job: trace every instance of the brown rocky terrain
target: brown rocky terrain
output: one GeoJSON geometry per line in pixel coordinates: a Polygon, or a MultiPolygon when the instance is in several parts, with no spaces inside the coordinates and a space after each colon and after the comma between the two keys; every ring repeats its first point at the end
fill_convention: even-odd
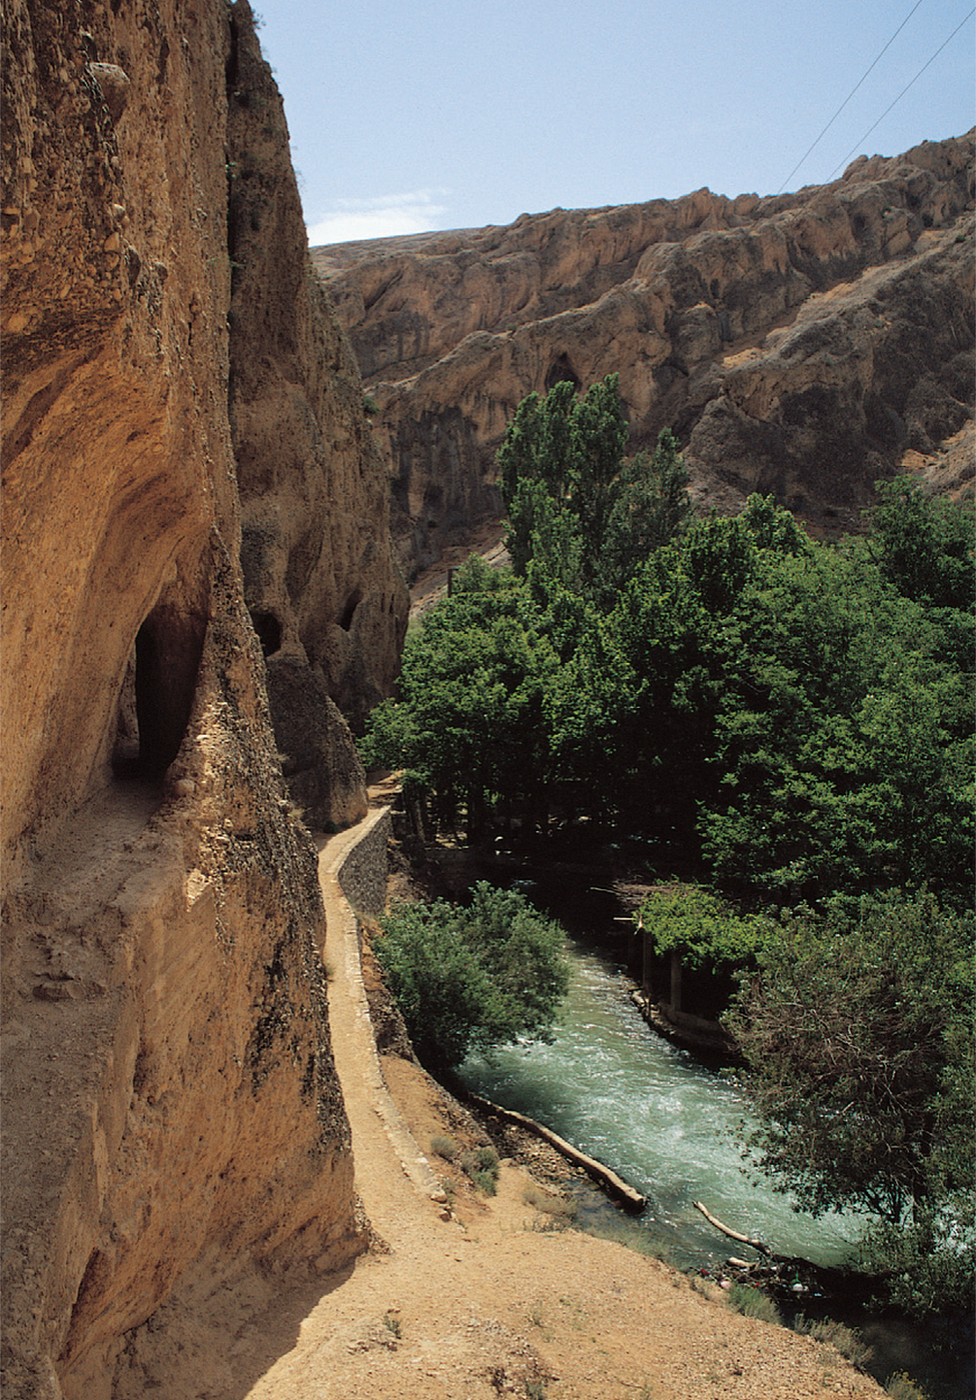
{"type": "Polygon", "coordinates": [[[857,1373],[831,1346],[731,1311],[719,1286],[698,1281],[616,1243],[574,1231],[564,1194],[567,1164],[543,1143],[507,1129],[496,1196],[480,1194],[459,1164],[463,1150],[490,1143],[483,1129],[413,1061],[402,1029],[393,1032],[371,959],[362,957],[360,922],[349,903],[374,914],[383,907],[388,817],[380,805],[359,826],[320,843],[319,870],[326,907],[330,1002],[336,1057],[352,1131],[357,1187],[370,1223],[370,1251],[336,1274],[301,1284],[252,1277],[234,1290],[199,1284],[163,1307],[151,1324],[132,1332],[115,1376],[115,1400],[253,1397],[262,1400],[487,1400],[504,1394],[522,1400],[669,1400],[835,1400],[842,1396],[866,1400],[883,1394],[873,1379],[857,1373]],[[389,1048],[378,1056],[373,1034],[389,1048]]]}
{"type": "MultiPolygon", "coordinates": [[[[300,773],[311,766],[295,753],[302,736],[331,727],[317,717],[325,697],[360,732],[367,712],[389,692],[397,672],[408,607],[406,584],[391,564],[389,541],[389,483],[366,414],[359,370],[307,260],[302,215],[278,92],[256,46],[238,45],[228,72],[229,251],[233,288],[229,317],[231,419],[237,479],[242,507],[242,557],[246,600],[267,657],[273,717],[291,731],[283,747],[300,773]],[[304,704],[291,699],[296,688],[303,692],[304,704]]],[[[343,816],[322,809],[313,812],[321,824],[343,816]]],[[[308,810],[309,791],[296,794],[308,810]]]]}
{"type": "MultiPolygon", "coordinates": [[[[388,541],[388,471],[374,445],[353,356],[309,269],[279,97],[260,57],[247,0],[0,1],[3,27],[3,556],[2,1262],[2,1391],[9,1400],[314,1394],[427,1397],[521,1393],[537,1381],[569,1397],[646,1393],[678,1396],[872,1394],[872,1386],[805,1340],[779,1335],[710,1305],[664,1272],[580,1236],[523,1231],[522,1181],[506,1174],[497,1215],[464,1193],[451,1220],[373,1132],[375,1079],[355,1090],[360,1011],[328,984],[319,949],[349,932],[304,824],[346,826],[367,811],[367,788],[349,733],[394,675],[408,601],[388,541]],[[403,1350],[391,1347],[386,1317],[402,1316],[403,1350]]],[[[454,1119],[427,1082],[402,1060],[388,1070],[404,1120],[420,1140],[454,1119]]]]}
{"type": "Polygon", "coordinates": [[[822,533],[855,527],[876,480],[906,469],[919,471],[939,490],[958,490],[973,478],[973,137],[923,144],[894,159],[859,157],[835,183],[772,198],[750,194],[731,199],[701,189],[676,201],[523,216],[510,226],[367,241],[312,250],[379,409],[375,426],[395,480],[395,535],[409,571],[431,564],[446,545],[499,514],[493,456],[522,397],[567,377],[584,386],[617,371],[635,449],[652,446],[663,426],[673,428],[685,453],[693,494],[702,505],[735,512],[752,491],[771,494],[822,533]]]}
{"type": "Polygon", "coordinates": [[[299,802],[322,824],[348,822],[366,811],[365,781],[348,729],[393,679],[408,601],[389,546],[387,477],[370,441],[354,359],[307,266],[307,248],[279,98],[259,53],[247,3],[3,1],[3,930],[3,1395],[103,1397],[126,1334],[179,1294],[259,1269],[268,1277],[340,1267],[365,1245],[355,1210],[349,1129],[333,1064],[325,981],[317,951],[325,930],[313,845],[283,787],[281,751],[299,802]]]}

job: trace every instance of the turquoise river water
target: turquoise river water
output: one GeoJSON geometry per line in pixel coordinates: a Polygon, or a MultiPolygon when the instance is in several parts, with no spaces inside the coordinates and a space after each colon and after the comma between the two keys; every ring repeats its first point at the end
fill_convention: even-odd
{"type": "MultiPolygon", "coordinates": [[[[581,1193],[576,1226],[625,1235],[630,1230],[647,1232],[650,1245],[685,1270],[754,1252],[718,1234],[692,1205],[697,1200],[733,1229],[761,1238],[778,1254],[803,1257],[822,1265],[839,1265],[849,1258],[863,1221],[835,1214],[816,1219],[792,1209],[789,1199],[744,1165],[734,1128],[748,1113],[734,1076],[710,1067],[662,1038],[645,1023],[630,997],[634,985],[626,970],[632,934],[614,918],[620,911],[608,891],[597,891],[585,882],[545,877],[525,890],[530,900],[566,925],[573,981],[553,1043],[516,1045],[496,1052],[489,1058],[469,1058],[458,1076],[467,1088],[507,1108],[528,1114],[613,1170],[648,1197],[647,1210],[633,1220],[590,1190],[581,1193]]],[[[921,1382],[928,1400],[968,1400],[973,1394],[972,1336],[947,1355],[935,1329],[870,1315],[835,1298],[831,1311],[859,1330],[875,1351],[871,1371],[880,1381],[902,1368],[921,1382]]]]}
{"type": "Polygon", "coordinates": [[[648,1207],[638,1222],[684,1266],[726,1257],[738,1248],[711,1228],[691,1203],[697,1200],[734,1229],[763,1238],[777,1253],[802,1256],[822,1264],[839,1264],[850,1252],[854,1225],[837,1215],[817,1220],[792,1210],[788,1199],[746,1171],[732,1132],[747,1112],[733,1078],[703,1065],[647,1026],[630,998],[633,982],[604,954],[590,950],[571,937],[572,985],[553,1044],[521,1044],[466,1061],[459,1075],[466,1087],[508,1108],[530,1115],[609,1167],[648,1197],[648,1207]]]}

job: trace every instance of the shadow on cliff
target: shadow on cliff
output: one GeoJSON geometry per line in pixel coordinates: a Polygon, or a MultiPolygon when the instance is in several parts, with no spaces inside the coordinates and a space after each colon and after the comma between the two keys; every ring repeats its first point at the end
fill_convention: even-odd
{"type": "MultiPolygon", "coordinates": [[[[292,1283],[261,1273],[222,1287],[202,1277],[161,1306],[147,1324],[131,1332],[114,1376],[112,1393],[122,1400],[152,1392],[168,1397],[203,1394],[219,1396],[221,1400],[245,1400],[273,1368],[300,1345],[304,1323],[352,1277],[357,1267],[369,1264],[369,1254],[322,1278],[292,1283]],[[158,1345],[161,1330],[168,1341],[163,1348],[158,1345]]],[[[332,1334],[334,1346],[347,1350],[370,1345],[358,1332],[344,1333],[340,1322],[332,1334]]]]}

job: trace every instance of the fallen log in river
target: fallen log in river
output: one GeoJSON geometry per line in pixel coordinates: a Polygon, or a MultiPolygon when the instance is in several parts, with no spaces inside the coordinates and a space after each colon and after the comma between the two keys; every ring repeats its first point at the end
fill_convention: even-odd
{"type": "Polygon", "coordinates": [[[702,1203],[695,1201],[693,1205],[715,1229],[734,1240],[747,1245],[756,1250],[768,1258],[778,1258],[764,1242],[734,1230],[713,1216],[702,1203]]]}
{"type": "Polygon", "coordinates": [[[465,1096],[481,1109],[523,1128],[546,1141],[571,1162],[581,1168],[630,1211],[637,1213],[643,1211],[646,1205],[646,1197],[630,1186],[608,1167],[580,1151],[564,1139],[532,1118],[512,1110],[505,1109],[489,1100],[468,1091],[465,1096]]]}

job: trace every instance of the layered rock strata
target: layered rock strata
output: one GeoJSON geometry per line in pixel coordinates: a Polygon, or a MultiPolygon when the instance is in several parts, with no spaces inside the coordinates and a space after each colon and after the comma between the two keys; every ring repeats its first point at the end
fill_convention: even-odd
{"type": "Polygon", "coordinates": [[[312,843],[284,789],[276,730],[313,693],[320,782],[312,805],[333,821],[352,819],[366,798],[341,705],[355,718],[392,677],[405,602],[382,523],[388,484],[371,446],[352,360],[329,308],[311,283],[280,104],[259,54],[247,3],[77,0],[2,0],[3,34],[3,742],[3,1395],[106,1399],[128,1337],[183,1295],[200,1298],[247,1273],[338,1268],[363,1246],[355,1212],[349,1133],[329,1042],[327,991],[318,954],[325,926],[312,843]],[[241,569],[242,525],[275,520],[262,576],[241,569]],[[271,714],[266,673],[278,655],[296,682],[271,714]],[[256,186],[270,191],[266,226],[239,194],[256,186]]]}
{"type": "Polygon", "coordinates": [[[652,445],[662,427],[673,427],[686,454],[694,493],[703,504],[734,511],[753,490],[771,494],[821,530],[855,525],[876,480],[907,466],[928,469],[948,488],[972,476],[973,294],[973,133],[963,138],[924,144],[895,159],[858,158],[835,183],[776,197],[724,197],[701,190],[672,202],[523,216],[511,226],[363,242],[313,250],[380,410],[377,429],[396,480],[397,530],[402,555],[411,569],[430,561],[453,535],[499,512],[493,458],[514,410],[524,396],[566,378],[584,386],[617,371],[635,448],[652,445]]]}

